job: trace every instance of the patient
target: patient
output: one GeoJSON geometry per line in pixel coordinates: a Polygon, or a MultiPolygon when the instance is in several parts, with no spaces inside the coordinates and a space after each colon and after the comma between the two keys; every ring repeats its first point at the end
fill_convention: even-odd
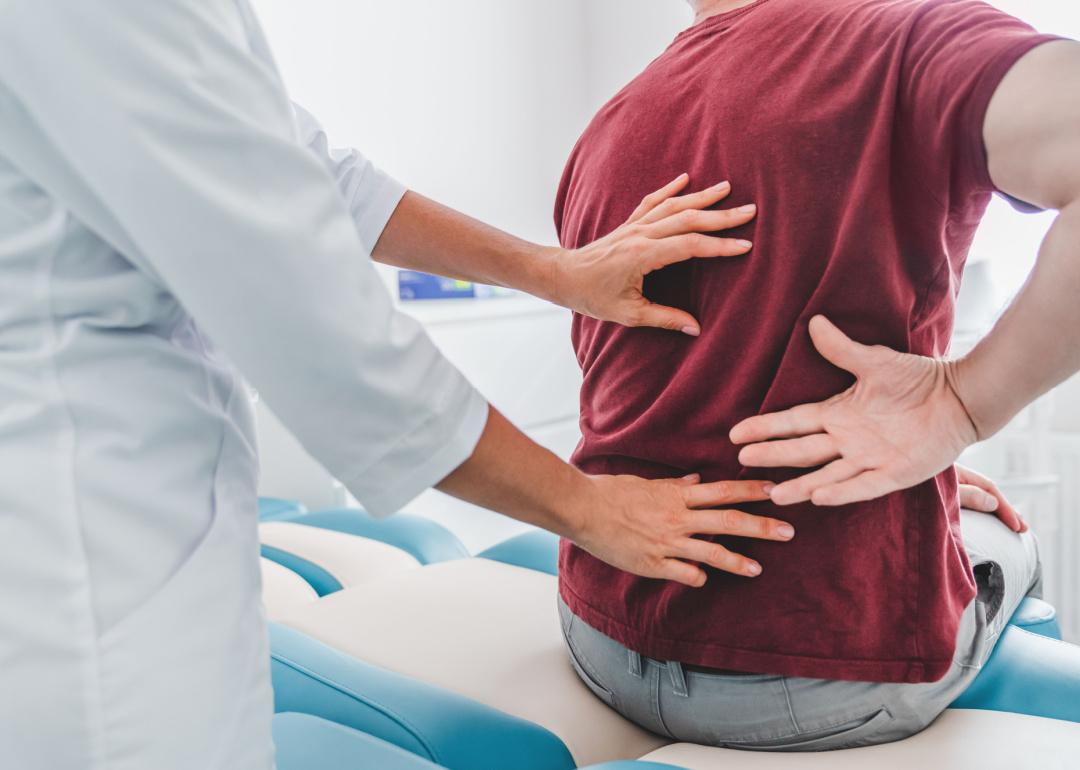
{"type": "MultiPolygon", "coordinates": [[[[760,477],[741,468],[727,432],[744,417],[820,400],[846,388],[852,380],[814,352],[806,321],[823,312],[855,339],[928,356],[946,353],[960,277],[977,225],[994,190],[982,137],[989,102],[1013,64],[1050,39],[986,5],[966,0],[690,0],[699,19],[600,111],[572,153],[557,197],[556,222],[564,247],[590,243],[621,224],[645,194],[687,169],[694,180],[731,179],[740,203],[758,202],[759,218],[732,235],[753,240],[754,250],[743,260],[695,260],[647,276],[647,298],[686,309],[702,321],[700,339],[575,317],[572,337],[584,375],[577,465],[589,473],[665,477],[699,472],[706,481],[760,477]]],[[[781,516],[798,532],[791,543],[715,538],[763,567],[760,576],[711,571],[705,587],[696,589],[621,573],[564,540],[560,555],[560,614],[576,670],[592,690],[628,718],[675,739],[750,749],[819,750],[893,741],[922,730],[969,685],[1023,595],[1038,589],[1038,559],[1033,535],[1014,533],[994,517],[960,513],[955,472],[875,501],[838,507],[746,505],[744,511],[781,516]]],[[[774,481],[795,475],[777,470],[774,481]]]]}

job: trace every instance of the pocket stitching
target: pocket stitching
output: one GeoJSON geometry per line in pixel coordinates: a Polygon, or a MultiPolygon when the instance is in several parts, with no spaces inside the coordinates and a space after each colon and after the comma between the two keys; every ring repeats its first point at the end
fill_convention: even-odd
{"type": "Polygon", "coordinates": [[[606,695],[612,708],[617,708],[615,694],[611,689],[601,684],[598,676],[582,654],[574,641],[572,633],[575,617],[572,612],[564,635],[573,660],[584,675],[586,685],[591,685],[606,695]]]}

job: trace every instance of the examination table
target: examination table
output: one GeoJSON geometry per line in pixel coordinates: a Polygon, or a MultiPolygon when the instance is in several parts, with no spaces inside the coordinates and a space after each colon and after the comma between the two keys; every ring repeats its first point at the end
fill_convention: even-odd
{"type": "Polygon", "coordinates": [[[576,677],[565,651],[556,613],[555,537],[532,531],[472,557],[452,534],[430,520],[405,514],[379,521],[354,508],[310,513],[284,501],[264,501],[260,537],[263,544],[264,597],[271,624],[272,671],[276,705],[275,732],[280,770],[567,770],[588,766],[594,770],[655,770],[664,766],[694,770],[798,770],[814,768],[912,768],[932,765],[948,769],[1080,768],[1080,648],[1062,642],[1053,607],[1039,600],[1026,599],[972,687],[928,729],[910,739],[886,745],[815,754],[746,752],[680,743],[629,723],[594,696],[576,677]]]}

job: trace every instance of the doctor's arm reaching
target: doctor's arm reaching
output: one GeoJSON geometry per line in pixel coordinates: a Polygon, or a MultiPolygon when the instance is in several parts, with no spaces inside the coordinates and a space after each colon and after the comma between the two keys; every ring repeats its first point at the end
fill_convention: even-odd
{"type": "Polygon", "coordinates": [[[378,262],[466,280],[518,289],[592,317],[629,326],[655,326],[695,336],[701,331],[697,320],[686,311],[651,303],[642,294],[644,276],[667,265],[693,258],[735,257],[746,254],[753,244],[745,240],[705,235],[737,227],[753,219],[757,209],[752,204],[729,210],[708,210],[728,197],[732,186],[725,181],[694,193],[682,195],[691,181],[685,173],[644,199],[621,228],[578,250],[542,246],[522,240],[403,188],[377,171],[368,159],[355,150],[331,150],[325,131],[308,111],[293,104],[302,141],[327,165],[347,201],[368,250],[378,262]],[[387,201],[378,205],[380,230],[373,228],[373,199],[387,201]],[[385,184],[397,185],[393,199],[386,196],[385,184]]]}
{"type": "Polygon", "coordinates": [[[824,467],[776,486],[771,495],[775,503],[788,504],[809,500],[821,505],[837,505],[871,499],[917,484],[948,468],[967,446],[995,434],[1025,406],[1080,369],[1080,171],[1080,44],[1064,41],[1044,44],[1022,58],[1005,77],[989,104],[983,132],[991,176],[998,188],[1014,197],[1060,213],[1041,247],[1036,266],[1024,288],[992,330],[969,354],[956,361],[936,360],[856,343],[823,317],[812,318],[809,329],[816,348],[828,361],[856,376],[855,385],[827,401],[746,419],[732,429],[731,439],[743,445],[740,461],[751,467],[824,467]]]}

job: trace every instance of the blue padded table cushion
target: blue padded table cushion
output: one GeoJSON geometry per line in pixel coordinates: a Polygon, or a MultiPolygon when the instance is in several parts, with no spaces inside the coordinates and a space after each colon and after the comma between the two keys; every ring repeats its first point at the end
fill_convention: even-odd
{"type": "Polygon", "coordinates": [[[264,544],[260,544],[260,552],[262,557],[279,564],[296,573],[308,583],[320,597],[342,590],[343,586],[338,579],[320,565],[289,551],[264,544]]]}
{"type": "MultiPolygon", "coordinates": [[[[275,716],[273,726],[274,739],[277,750],[277,770],[441,770],[445,769],[398,747],[362,732],[318,717],[299,713],[280,713],[275,716]]],[[[582,770],[681,770],[671,765],[637,761],[617,761],[589,767],[582,770]]],[[[504,758],[506,770],[517,770],[520,766],[515,754],[504,758]]]]}
{"type": "Polygon", "coordinates": [[[423,565],[469,557],[468,551],[458,538],[443,526],[429,519],[401,512],[385,518],[375,518],[361,508],[343,508],[300,513],[280,520],[346,533],[383,542],[410,553],[423,565]]]}
{"type": "Polygon", "coordinates": [[[310,715],[295,713],[276,714],[273,723],[273,733],[276,749],[276,765],[278,770],[364,770],[377,768],[381,770],[441,770],[438,766],[410,752],[374,737],[342,725],[310,715]]]}
{"type": "Polygon", "coordinates": [[[478,554],[479,557],[556,575],[558,568],[558,537],[550,532],[538,529],[508,539],[478,554]]]}
{"type": "Polygon", "coordinates": [[[1055,608],[1050,604],[1042,600],[1027,596],[1022,602],[1010,620],[1010,624],[1023,628],[1033,633],[1061,640],[1062,635],[1055,608]]]}
{"type": "Polygon", "coordinates": [[[266,521],[286,520],[297,515],[305,513],[308,509],[297,501],[275,498],[259,497],[258,504],[259,521],[266,521]]]}
{"type": "Polygon", "coordinates": [[[1002,711],[1076,722],[1080,722],[1080,647],[1010,625],[1004,631],[989,659],[968,690],[950,707],[1002,711]]]}
{"type": "MultiPolygon", "coordinates": [[[[685,770],[685,768],[679,768],[672,765],[663,765],[658,762],[644,762],[639,759],[623,759],[616,762],[606,762],[602,765],[591,765],[587,768],[583,768],[580,770],[685,770]]],[[[507,768],[507,770],[512,770],[512,768],[507,768]]]]}
{"type": "Polygon", "coordinates": [[[270,623],[271,669],[276,712],[299,712],[322,717],[372,735],[452,770],[508,770],[507,757],[514,757],[513,770],[571,770],[576,766],[568,749],[560,739],[545,728],[442,689],[374,666],[346,655],[292,628],[270,623]]]}

